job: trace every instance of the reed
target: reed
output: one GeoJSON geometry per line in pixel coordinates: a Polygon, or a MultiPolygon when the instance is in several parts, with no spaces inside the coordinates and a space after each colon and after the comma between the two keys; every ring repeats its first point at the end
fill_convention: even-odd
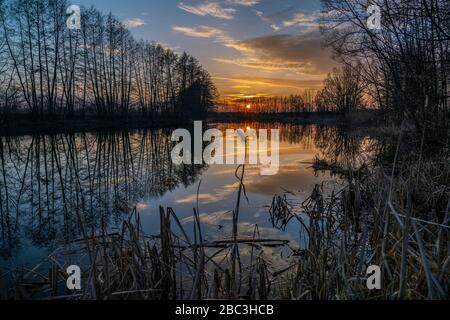
{"type": "Polygon", "coordinates": [[[377,167],[365,175],[350,175],[344,188],[327,196],[317,185],[310,197],[303,203],[300,216],[306,226],[300,232],[307,232],[309,241],[306,247],[302,249],[293,269],[279,280],[278,286],[283,298],[288,299],[449,299],[450,267],[450,227],[449,223],[450,193],[450,167],[448,157],[439,156],[433,159],[411,162],[407,161],[396,164],[392,167],[377,167]],[[382,274],[382,289],[371,291],[366,288],[366,268],[370,265],[380,265],[382,274]]]}
{"type": "Polygon", "coordinates": [[[204,240],[199,205],[193,211],[193,237],[186,229],[173,209],[160,207],[160,233],[154,237],[143,233],[139,214],[135,208],[123,224],[120,232],[108,233],[105,226],[100,232],[90,227],[78,215],[78,221],[83,237],[59,247],[36,267],[9,270],[15,283],[9,293],[2,289],[2,281],[8,274],[0,276],[0,297],[19,299],[184,299],[194,300],[209,299],[318,299],[322,300],[345,299],[449,299],[450,269],[450,160],[446,154],[426,159],[419,155],[419,161],[406,161],[397,147],[393,164],[338,170],[346,180],[345,186],[338,190],[327,191],[323,185],[316,185],[310,196],[298,206],[292,204],[285,194],[274,197],[269,213],[273,226],[283,230],[288,223],[297,223],[301,237],[308,241],[295,247],[287,240],[262,238],[256,224],[252,237],[242,237],[239,232],[239,210],[245,191],[244,179],[246,167],[242,166],[235,171],[239,186],[233,216],[231,238],[204,240]],[[83,268],[83,285],[80,291],[70,292],[65,289],[66,267],[75,262],[83,268]],[[366,270],[369,265],[379,265],[382,273],[382,289],[370,291],[366,286],[366,270]],[[282,248],[288,251],[287,266],[277,267],[271,265],[266,256],[266,248],[282,248]],[[244,258],[241,254],[244,247],[249,254],[244,258]]]}
{"type": "Polygon", "coordinates": [[[238,177],[241,184],[238,193],[237,205],[233,214],[234,220],[233,234],[231,238],[204,242],[198,206],[194,210],[194,231],[191,239],[173,209],[160,207],[160,233],[152,237],[143,232],[139,215],[135,207],[123,223],[121,232],[109,233],[104,229],[97,235],[93,229],[90,235],[80,216],[78,221],[83,237],[62,245],[32,270],[11,270],[15,284],[8,298],[21,299],[151,299],[187,299],[191,300],[212,299],[237,299],[245,297],[268,298],[270,291],[270,282],[264,256],[264,247],[284,246],[289,242],[284,240],[260,238],[256,230],[253,237],[240,237],[237,227],[241,193],[245,194],[243,182],[244,170],[238,177]],[[82,266],[83,277],[82,291],[68,292],[65,287],[67,278],[66,267],[72,263],[82,266]],[[252,256],[249,262],[244,264],[239,253],[242,246],[250,248],[252,256]],[[45,265],[50,265],[48,275],[39,272],[45,265]],[[173,223],[177,226],[177,231],[172,227],[173,223]]]}

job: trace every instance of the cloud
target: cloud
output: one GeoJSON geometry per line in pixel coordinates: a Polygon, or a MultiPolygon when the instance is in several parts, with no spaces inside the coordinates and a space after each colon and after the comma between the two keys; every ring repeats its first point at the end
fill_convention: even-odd
{"type": "Polygon", "coordinates": [[[307,62],[301,61],[285,61],[277,58],[276,60],[268,58],[260,57],[254,57],[232,58],[213,58],[214,61],[222,63],[237,65],[241,67],[249,68],[268,71],[302,71],[298,73],[308,73],[308,69],[311,69],[311,65],[307,62]]]}
{"type": "Polygon", "coordinates": [[[228,0],[228,2],[234,4],[239,5],[246,6],[248,7],[253,6],[259,3],[261,1],[257,0],[228,0]]]}
{"type": "Polygon", "coordinates": [[[290,7],[287,9],[269,14],[265,14],[264,12],[260,11],[255,12],[258,17],[264,22],[270,26],[273,30],[278,31],[284,27],[286,28],[291,27],[296,27],[303,28],[305,33],[319,27],[318,20],[320,16],[319,12],[306,13],[298,11],[294,12],[296,8],[290,7]]]}
{"type": "Polygon", "coordinates": [[[271,35],[244,40],[232,42],[232,47],[242,53],[241,58],[215,58],[214,60],[218,62],[237,65],[243,67],[271,71],[291,71],[298,74],[307,74],[314,75],[327,73],[334,67],[334,63],[331,57],[331,53],[322,46],[320,31],[315,30],[307,33],[271,35]]]}
{"type": "Polygon", "coordinates": [[[213,38],[215,42],[219,43],[226,47],[234,49],[240,52],[246,52],[249,50],[247,47],[243,46],[237,41],[231,37],[224,31],[220,29],[213,27],[201,25],[195,27],[177,26],[173,26],[172,30],[179,32],[191,37],[208,38],[213,38]]]}
{"type": "Polygon", "coordinates": [[[214,81],[220,82],[237,83],[232,88],[242,89],[256,87],[261,86],[265,87],[284,88],[289,88],[301,90],[307,89],[319,89],[323,86],[323,82],[321,79],[305,80],[284,79],[276,78],[249,77],[248,77],[213,77],[214,81]]]}
{"type": "Polygon", "coordinates": [[[317,22],[318,16],[315,14],[306,14],[302,12],[296,12],[291,18],[287,19],[282,22],[283,26],[288,27],[292,27],[296,26],[301,27],[305,27],[308,29],[314,28],[318,28],[318,24],[317,22]]]}
{"type": "MultiPolygon", "coordinates": [[[[294,34],[281,34],[264,36],[245,40],[238,40],[234,39],[223,30],[213,27],[201,25],[196,27],[174,26],[173,30],[192,37],[210,38],[224,46],[238,51],[241,55],[238,57],[216,57],[212,59],[219,63],[235,65],[246,68],[255,69],[270,72],[282,71],[300,75],[316,76],[323,78],[335,66],[330,51],[322,46],[322,37],[318,29],[313,29],[312,31],[294,34]]],[[[288,20],[287,24],[294,23],[288,20]]]]}
{"type": "Polygon", "coordinates": [[[134,28],[142,26],[146,24],[143,19],[139,18],[129,18],[125,20],[124,23],[128,28],[134,28]]]}
{"type": "Polygon", "coordinates": [[[235,85],[231,87],[234,89],[251,89],[251,86],[245,85],[235,85]]]}
{"type": "Polygon", "coordinates": [[[195,5],[187,5],[181,2],[176,6],[180,9],[193,14],[201,16],[211,16],[222,19],[229,20],[233,19],[236,9],[230,8],[223,8],[220,3],[214,2],[205,2],[201,4],[195,5]]]}
{"type": "Polygon", "coordinates": [[[177,26],[173,26],[172,29],[177,32],[179,32],[191,37],[208,38],[221,38],[226,36],[224,31],[221,30],[217,28],[201,25],[202,26],[193,27],[177,26]]]}
{"type": "Polygon", "coordinates": [[[256,15],[264,22],[270,25],[271,28],[275,31],[281,30],[280,29],[280,27],[270,18],[265,16],[263,12],[261,11],[256,11],[256,15]]]}
{"type": "Polygon", "coordinates": [[[214,82],[219,89],[222,96],[231,99],[231,100],[236,99],[257,97],[270,96],[279,96],[288,95],[294,93],[298,94],[307,90],[320,90],[323,86],[323,81],[322,77],[307,76],[311,79],[304,80],[280,78],[276,77],[238,76],[225,77],[223,76],[214,76],[213,78],[214,82]]]}

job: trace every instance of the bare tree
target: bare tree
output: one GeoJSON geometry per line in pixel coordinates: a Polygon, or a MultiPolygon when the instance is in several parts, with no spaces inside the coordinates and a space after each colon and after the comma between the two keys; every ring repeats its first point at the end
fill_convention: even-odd
{"type": "MultiPolygon", "coordinates": [[[[173,51],[153,42],[135,40],[126,26],[111,14],[105,15],[92,8],[82,8],[81,23],[81,30],[69,30],[66,26],[66,10],[68,3],[64,0],[11,0],[1,2],[0,13],[0,25],[2,32],[0,51],[4,58],[4,64],[0,71],[9,76],[9,80],[0,82],[2,91],[8,91],[8,105],[11,101],[11,87],[20,88],[20,95],[14,95],[15,104],[42,118],[50,114],[62,114],[70,116],[92,112],[102,116],[126,116],[131,111],[142,112],[146,115],[187,114],[194,107],[188,103],[200,103],[196,108],[202,112],[211,107],[215,95],[215,89],[209,76],[196,59],[184,53],[181,57],[173,51]]],[[[5,99],[3,105],[7,104],[5,99]]]]}
{"type": "Polygon", "coordinates": [[[449,0],[376,0],[368,2],[361,0],[323,0],[324,10],[322,27],[327,37],[328,43],[334,50],[340,61],[347,64],[357,62],[361,64],[361,80],[366,83],[367,94],[372,97],[379,107],[385,110],[394,121],[411,120],[419,130],[425,125],[433,125],[448,126],[449,107],[449,90],[448,81],[450,65],[449,54],[449,0]],[[366,8],[370,4],[376,4],[381,10],[381,30],[372,30],[368,28],[366,8]]]}
{"type": "Polygon", "coordinates": [[[348,112],[353,111],[363,106],[363,99],[364,89],[360,74],[360,67],[358,66],[354,67],[349,65],[346,65],[341,68],[335,69],[328,76],[324,83],[324,87],[318,94],[316,99],[320,109],[324,109],[328,111],[333,110],[341,112],[348,112]]]}

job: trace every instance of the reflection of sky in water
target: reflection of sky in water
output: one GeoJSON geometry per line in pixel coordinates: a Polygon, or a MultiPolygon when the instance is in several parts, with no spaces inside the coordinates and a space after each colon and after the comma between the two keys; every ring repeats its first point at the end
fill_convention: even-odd
{"type": "MultiPolygon", "coordinates": [[[[115,188],[124,183],[129,190],[129,197],[120,192],[118,200],[127,214],[136,205],[141,217],[141,221],[145,232],[151,235],[159,234],[159,206],[172,208],[182,222],[187,233],[192,237],[193,225],[193,209],[196,205],[198,182],[188,185],[192,181],[201,178],[201,184],[199,192],[199,209],[201,216],[203,238],[207,241],[230,238],[232,227],[232,212],[235,208],[238,189],[238,182],[235,176],[237,165],[211,165],[203,171],[187,172],[187,183],[183,179],[183,171],[169,177],[174,171],[168,169],[170,149],[166,141],[171,141],[168,135],[146,135],[142,132],[130,135],[132,157],[124,159],[124,151],[118,147],[113,155],[105,146],[113,143],[118,146],[122,145],[122,135],[105,136],[101,149],[97,142],[100,136],[88,135],[92,142],[91,155],[100,152],[115,157],[120,169],[115,176],[110,172],[100,179],[101,192],[109,192],[108,202],[114,200],[112,190],[126,190],[122,188],[115,188]],[[172,177],[175,182],[168,187],[165,181],[170,181],[172,177]],[[141,158],[141,154],[158,156],[141,158]]],[[[341,150],[360,153],[357,148],[343,148],[347,146],[359,145],[360,140],[354,139],[349,143],[332,128],[322,128],[291,125],[280,125],[280,162],[278,174],[269,176],[260,175],[260,166],[247,164],[244,181],[249,202],[242,196],[239,219],[239,237],[251,237],[257,224],[261,238],[290,239],[292,248],[305,242],[305,234],[300,232],[300,224],[293,219],[284,232],[272,227],[269,214],[269,208],[274,195],[281,195],[286,191],[291,192],[286,196],[296,205],[296,213],[300,213],[297,205],[310,196],[315,184],[336,180],[327,172],[319,172],[315,174],[311,167],[314,157],[328,148],[335,146],[341,150]]],[[[57,239],[51,239],[50,243],[33,243],[28,239],[30,227],[28,224],[29,203],[25,202],[20,245],[8,261],[0,261],[0,267],[7,265],[32,265],[53,250],[49,247],[58,244],[60,233],[56,235],[57,239]]],[[[85,154],[80,143],[78,147],[79,167],[77,173],[87,182],[85,154]]],[[[247,124],[222,123],[213,126],[223,131],[227,129],[247,128],[247,124]]],[[[115,232],[121,226],[122,210],[114,221],[116,226],[110,225],[115,232]]],[[[249,125],[257,130],[265,128],[266,124],[254,123],[249,125]]],[[[99,212],[104,209],[98,200],[94,205],[99,212]]],[[[74,200],[78,193],[66,188],[74,200]]],[[[36,199],[35,190],[29,189],[29,195],[36,199]]],[[[22,154],[27,155],[26,145],[23,141],[25,147],[21,147],[22,154]]],[[[104,173],[106,166],[100,166],[98,172],[104,173]]],[[[85,195],[92,195],[85,185],[85,195]]],[[[334,156],[335,151],[332,147],[328,152],[334,156]]],[[[176,224],[172,222],[173,230],[177,230],[176,224]]],[[[90,157],[93,166],[96,158],[90,157]]],[[[59,197],[60,189],[54,194],[59,197]]],[[[94,201],[98,195],[94,192],[94,201]]],[[[24,139],[29,145],[31,141],[24,139]]],[[[62,150],[68,146],[62,145],[62,150]]],[[[44,235],[47,229],[43,229],[44,235]]]]}
{"type": "MultiPolygon", "coordinates": [[[[242,195],[239,222],[239,236],[252,236],[257,223],[262,238],[290,239],[295,247],[299,244],[299,224],[294,222],[289,224],[285,232],[273,228],[269,216],[269,209],[273,196],[277,194],[282,194],[287,190],[295,194],[288,197],[298,204],[310,195],[315,185],[325,181],[333,180],[328,173],[314,173],[311,167],[311,162],[318,151],[311,147],[306,149],[304,145],[285,142],[280,142],[280,166],[277,174],[270,176],[262,176],[258,165],[246,166],[244,182],[248,200],[242,195]]],[[[202,232],[206,241],[221,238],[230,238],[232,230],[232,211],[235,207],[239,185],[235,175],[236,165],[211,165],[203,175],[198,197],[199,201],[199,210],[201,214],[202,232]]],[[[186,188],[181,186],[159,198],[140,202],[138,206],[145,231],[151,234],[159,234],[159,206],[172,207],[188,232],[193,229],[193,209],[196,205],[198,184],[194,184],[186,188]]]]}

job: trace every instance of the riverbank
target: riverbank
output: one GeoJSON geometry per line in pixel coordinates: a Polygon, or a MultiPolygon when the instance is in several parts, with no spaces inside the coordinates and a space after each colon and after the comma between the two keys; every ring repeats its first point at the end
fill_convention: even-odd
{"type": "Polygon", "coordinates": [[[105,130],[109,131],[154,128],[178,127],[181,125],[191,123],[189,119],[181,118],[174,115],[146,117],[141,115],[133,114],[125,116],[120,116],[100,117],[93,115],[77,116],[69,117],[62,115],[57,115],[46,117],[41,119],[35,116],[27,114],[12,114],[0,117],[0,135],[5,136],[15,136],[38,133],[51,133],[74,132],[102,131],[105,130]]]}
{"type": "Polygon", "coordinates": [[[176,115],[152,116],[143,116],[139,114],[129,114],[125,116],[112,116],[100,117],[93,115],[80,115],[69,117],[62,115],[54,115],[41,118],[34,115],[19,113],[0,116],[0,135],[7,136],[14,136],[39,133],[83,132],[109,130],[107,131],[153,128],[174,128],[190,124],[195,120],[203,120],[209,123],[222,122],[258,121],[264,123],[268,122],[302,124],[314,124],[367,127],[381,124],[383,116],[376,110],[362,110],[347,114],[328,112],[311,112],[267,114],[245,113],[224,113],[212,112],[202,117],[192,118],[180,117],[176,115]]]}
{"type": "Polygon", "coordinates": [[[368,125],[373,126],[382,123],[383,119],[382,113],[378,110],[360,110],[349,113],[325,112],[291,112],[269,113],[253,113],[223,112],[209,113],[207,119],[213,122],[226,122],[247,121],[270,122],[292,123],[301,124],[323,124],[330,125],[343,124],[364,126],[368,125]]]}

